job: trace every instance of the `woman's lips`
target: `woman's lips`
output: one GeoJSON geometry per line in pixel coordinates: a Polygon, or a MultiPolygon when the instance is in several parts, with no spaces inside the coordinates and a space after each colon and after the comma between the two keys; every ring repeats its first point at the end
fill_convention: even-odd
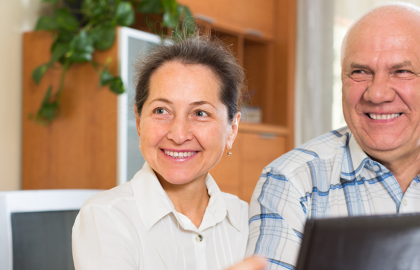
{"type": "Polygon", "coordinates": [[[170,157],[168,158],[175,159],[181,161],[183,161],[191,158],[194,156],[198,153],[198,151],[184,150],[177,150],[179,151],[161,149],[165,156],[170,157]]]}

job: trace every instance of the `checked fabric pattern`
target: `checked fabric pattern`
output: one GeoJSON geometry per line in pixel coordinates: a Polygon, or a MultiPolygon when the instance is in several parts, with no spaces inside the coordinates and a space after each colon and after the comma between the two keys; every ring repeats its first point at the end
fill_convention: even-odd
{"type": "Polygon", "coordinates": [[[309,218],[320,218],[365,215],[387,214],[420,212],[420,191],[419,176],[415,177],[404,195],[397,181],[390,171],[381,164],[369,158],[361,148],[348,128],[344,127],[338,130],[327,133],[287,153],[270,164],[263,170],[254,192],[250,206],[250,231],[247,250],[247,255],[257,254],[267,257],[269,261],[268,269],[293,269],[296,264],[305,222],[309,218]]]}

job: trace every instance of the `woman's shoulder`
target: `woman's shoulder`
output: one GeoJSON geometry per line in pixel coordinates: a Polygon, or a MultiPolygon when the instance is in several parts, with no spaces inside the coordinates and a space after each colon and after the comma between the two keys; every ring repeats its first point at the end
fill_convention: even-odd
{"type": "Polygon", "coordinates": [[[238,222],[240,225],[242,228],[244,223],[246,228],[248,225],[249,211],[249,207],[248,203],[240,199],[235,195],[223,192],[222,191],[223,198],[224,198],[229,215],[229,217],[234,219],[238,222]]]}
{"type": "Polygon", "coordinates": [[[248,203],[242,200],[237,196],[229,193],[221,192],[225,201],[228,206],[231,205],[239,208],[248,210],[249,205],[248,204],[248,203]]]}
{"type": "Polygon", "coordinates": [[[134,197],[132,187],[130,182],[126,182],[109,190],[106,190],[94,195],[90,198],[84,203],[83,207],[94,206],[101,206],[108,207],[113,205],[123,200],[134,200],[134,197]]]}

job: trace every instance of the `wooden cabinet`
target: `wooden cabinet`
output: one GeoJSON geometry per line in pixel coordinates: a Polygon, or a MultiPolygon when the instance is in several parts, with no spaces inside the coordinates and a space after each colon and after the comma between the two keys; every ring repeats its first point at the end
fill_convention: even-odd
{"type": "Polygon", "coordinates": [[[232,149],[232,156],[224,155],[221,160],[210,172],[218,184],[222,191],[234,194],[243,200],[249,202],[256,184],[260,177],[263,168],[285,152],[286,148],[286,139],[288,134],[287,129],[280,127],[265,125],[260,125],[256,126],[251,124],[240,124],[240,131],[232,149]]]}
{"type": "MultiPolygon", "coordinates": [[[[22,145],[22,189],[52,189],[81,188],[108,189],[116,186],[116,170],[117,148],[116,140],[117,132],[117,97],[106,88],[99,87],[99,77],[90,64],[80,64],[69,69],[66,77],[62,102],[62,113],[57,121],[46,127],[38,125],[32,120],[28,116],[37,112],[47,89],[50,84],[57,88],[60,78],[60,72],[51,68],[37,86],[31,77],[32,71],[38,66],[50,61],[50,46],[52,42],[51,34],[47,32],[24,33],[23,43],[23,109],[22,120],[23,124],[22,145]]],[[[97,62],[105,62],[108,57],[114,58],[109,70],[115,74],[117,70],[117,43],[111,49],[105,52],[95,53],[94,57],[97,62]]]]}
{"type": "MultiPolygon", "coordinates": [[[[215,0],[211,1],[179,0],[180,3],[188,5],[206,31],[219,38],[229,45],[245,69],[248,82],[248,91],[244,94],[249,97],[248,104],[260,107],[264,116],[262,124],[253,124],[241,123],[237,139],[234,144],[231,157],[223,156],[219,163],[211,172],[223,191],[233,193],[248,202],[263,168],[280,155],[293,148],[293,127],[295,27],[296,0],[233,0],[229,1],[215,0]]],[[[36,112],[49,84],[57,86],[59,79],[58,71],[49,70],[38,87],[31,78],[32,69],[49,60],[50,33],[42,32],[24,34],[23,106],[23,138],[22,183],[23,189],[72,188],[90,188],[107,189],[117,185],[117,97],[107,89],[99,87],[99,78],[91,66],[85,63],[71,68],[68,72],[63,93],[62,114],[58,120],[48,127],[40,127],[27,118],[28,114],[36,112]]],[[[118,46],[117,42],[109,51],[96,53],[94,57],[100,62],[105,62],[109,56],[114,59],[110,67],[111,72],[117,73],[118,46]]]]}
{"type": "Polygon", "coordinates": [[[178,0],[178,2],[188,6],[196,17],[203,19],[222,28],[227,28],[244,34],[247,33],[257,33],[262,36],[272,38],[274,33],[276,11],[275,13],[276,0],[232,0],[226,1],[220,0],[208,1],[186,0],[178,0]]]}

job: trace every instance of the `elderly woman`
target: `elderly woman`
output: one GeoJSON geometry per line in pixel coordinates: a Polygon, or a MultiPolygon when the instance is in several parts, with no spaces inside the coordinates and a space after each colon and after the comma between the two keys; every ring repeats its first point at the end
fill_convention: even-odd
{"type": "MultiPolygon", "coordinates": [[[[237,109],[244,78],[243,70],[228,50],[218,42],[195,37],[167,46],[163,45],[155,48],[140,67],[135,100],[136,121],[140,142],[140,148],[146,163],[131,181],[110,190],[101,193],[88,200],[80,211],[73,228],[73,255],[76,269],[189,269],[223,269],[243,260],[248,236],[248,205],[235,196],[221,192],[209,172],[219,161],[224,152],[228,155],[237,134],[241,114],[237,109]]],[[[262,263],[253,261],[257,265],[262,263]]]]}

